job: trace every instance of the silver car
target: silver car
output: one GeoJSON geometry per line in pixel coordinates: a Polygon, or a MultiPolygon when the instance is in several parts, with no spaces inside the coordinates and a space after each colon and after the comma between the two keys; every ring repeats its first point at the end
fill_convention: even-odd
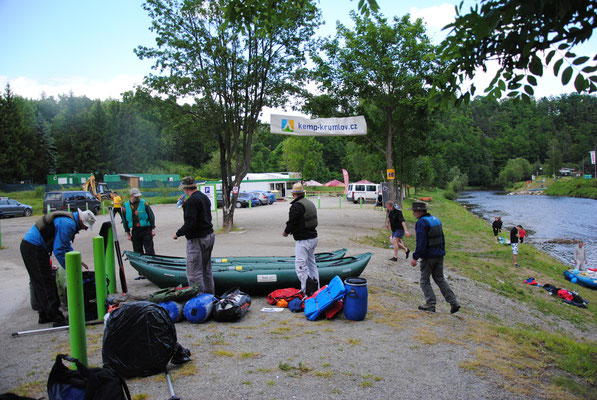
{"type": "Polygon", "coordinates": [[[16,200],[5,197],[1,197],[0,200],[0,217],[17,216],[31,216],[32,212],[32,206],[20,203],[16,200]]]}

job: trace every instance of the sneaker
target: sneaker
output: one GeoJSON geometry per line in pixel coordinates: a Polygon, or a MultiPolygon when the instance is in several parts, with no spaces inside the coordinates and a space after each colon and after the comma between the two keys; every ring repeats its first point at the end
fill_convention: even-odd
{"type": "Polygon", "coordinates": [[[455,303],[451,305],[450,313],[453,314],[459,311],[460,309],[460,305],[457,303],[455,303]]]}
{"type": "Polygon", "coordinates": [[[406,253],[406,258],[407,260],[410,254],[410,249],[407,248],[406,253]]]}
{"type": "Polygon", "coordinates": [[[518,264],[514,264],[515,267],[519,267],[521,266],[517,263],[518,264]]]}
{"type": "Polygon", "coordinates": [[[147,278],[141,275],[140,275],[135,278],[133,279],[136,280],[142,280],[147,279],[147,278]]]}
{"type": "Polygon", "coordinates": [[[393,257],[388,260],[392,261],[397,261],[397,258],[395,257],[393,257]]]}
{"type": "Polygon", "coordinates": [[[423,311],[434,312],[436,311],[436,309],[435,305],[429,305],[425,304],[425,305],[418,306],[418,309],[423,311]]]}

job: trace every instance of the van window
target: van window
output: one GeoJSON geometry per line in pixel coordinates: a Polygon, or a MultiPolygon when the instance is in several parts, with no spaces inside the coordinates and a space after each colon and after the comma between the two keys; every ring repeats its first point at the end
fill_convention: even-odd
{"type": "Polygon", "coordinates": [[[365,185],[355,185],[355,191],[365,191],[365,185]]]}
{"type": "Polygon", "coordinates": [[[52,201],[60,200],[62,196],[63,195],[59,192],[49,192],[51,193],[46,193],[45,200],[52,201]]]}
{"type": "Polygon", "coordinates": [[[352,191],[353,190],[353,186],[354,185],[350,184],[348,186],[348,191],[352,191]]]}
{"type": "Polygon", "coordinates": [[[64,198],[65,202],[67,200],[72,200],[75,196],[75,194],[73,193],[64,193],[64,198]]]}
{"type": "Polygon", "coordinates": [[[367,191],[372,192],[376,192],[376,185],[367,185],[367,191]]]}

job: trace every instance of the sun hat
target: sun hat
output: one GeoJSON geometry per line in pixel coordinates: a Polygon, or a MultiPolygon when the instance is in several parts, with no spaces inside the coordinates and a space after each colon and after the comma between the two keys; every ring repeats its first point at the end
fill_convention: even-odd
{"type": "Polygon", "coordinates": [[[427,204],[424,202],[423,202],[416,201],[412,203],[412,208],[411,206],[410,210],[415,211],[427,211],[427,204]]]}
{"type": "Polygon", "coordinates": [[[305,193],[304,189],[301,183],[299,182],[298,182],[294,184],[292,189],[292,193],[298,194],[305,193]]]}
{"type": "Polygon", "coordinates": [[[197,185],[194,178],[195,177],[189,176],[183,178],[180,185],[179,184],[179,189],[190,188],[195,188],[198,186],[197,185]]]}
{"type": "Polygon", "coordinates": [[[87,210],[85,211],[80,210],[82,209],[78,209],[79,216],[80,220],[87,228],[92,229],[93,225],[94,224],[96,220],[94,215],[92,211],[87,210]]]}
{"type": "Polygon", "coordinates": [[[133,188],[129,190],[130,196],[140,197],[142,194],[139,190],[138,188],[133,188]]]}

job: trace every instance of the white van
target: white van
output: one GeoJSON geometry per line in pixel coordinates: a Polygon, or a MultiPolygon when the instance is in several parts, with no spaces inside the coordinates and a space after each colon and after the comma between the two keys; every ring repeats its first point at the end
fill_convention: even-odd
{"type": "Polygon", "coordinates": [[[359,203],[362,198],[363,202],[370,201],[375,202],[380,191],[381,184],[372,184],[350,183],[347,190],[346,199],[355,203],[359,203]]]}

